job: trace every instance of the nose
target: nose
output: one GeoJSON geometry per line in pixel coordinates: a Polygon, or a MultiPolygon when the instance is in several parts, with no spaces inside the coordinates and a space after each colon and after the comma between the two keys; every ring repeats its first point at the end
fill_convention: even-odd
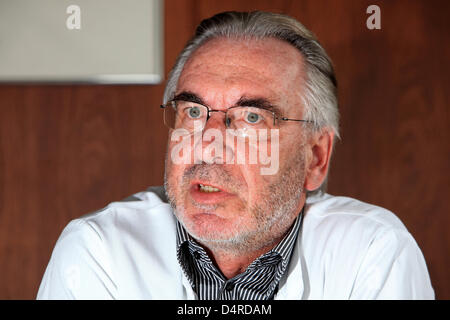
{"type": "Polygon", "coordinates": [[[195,153],[197,155],[201,152],[202,161],[208,164],[224,164],[227,159],[227,155],[229,155],[232,150],[226,143],[226,135],[225,112],[219,110],[210,112],[210,116],[206,123],[202,133],[201,146],[198,142],[195,147],[196,148],[195,153]]]}
{"type": "Polygon", "coordinates": [[[210,110],[209,112],[209,116],[205,124],[205,126],[204,130],[206,130],[209,125],[210,127],[211,128],[218,128],[224,124],[226,128],[226,111],[218,110],[210,110]]]}

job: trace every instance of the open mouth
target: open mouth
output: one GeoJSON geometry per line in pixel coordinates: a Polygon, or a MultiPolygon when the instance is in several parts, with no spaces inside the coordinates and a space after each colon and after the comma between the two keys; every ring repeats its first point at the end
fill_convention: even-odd
{"type": "Polygon", "coordinates": [[[210,184],[204,181],[197,181],[192,184],[190,188],[190,194],[194,201],[198,203],[209,204],[216,204],[223,201],[227,199],[236,196],[232,193],[230,193],[222,188],[216,185],[216,186],[210,184]]]}
{"type": "Polygon", "coordinates": [[[198,184],[198,189],[200,192],[211,193],[216,192],[220,192],[221,190],[212,186],[208,185],[200,184],[198,184]]]}

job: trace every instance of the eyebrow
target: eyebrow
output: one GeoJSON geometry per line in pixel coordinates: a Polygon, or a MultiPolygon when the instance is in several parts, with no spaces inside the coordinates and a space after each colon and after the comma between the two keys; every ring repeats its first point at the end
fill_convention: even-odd
{"type": "Polygon", "coordinates": [[[179,100],[191,102],[201,104],[206,106],[206,105],[202,99],[199,96],[192,92],[187,91],[183,91],[182,93],[176,94],[173,100],[179,100]]]}
{"type": "Polygon", "coordinates": [[[254,107],[268,110],[273,112],[277,115],[281,115],[281,108],[280,108],[272,103],[267,99],[262,97],[255,98],[251,98],[241,97],[237,103],[236,102],[236,106],[241,106],[254,107]]]}
{"type": "MultiPolygon", "coordinates": [[[[281,108],[277,106],[272,103],[267,99],[263,97],[259,97],[251,98],[243,96],[233,105],[235,106],[254,107],[268,110],[274,112],[277,116],[281,116],[282,112],[281,113],[281,108]]],[[[200,104],[207,106],[207,104],[196,94],[192,92],[188,91],[183,91],[178,94],[176,94],[173,100],[178,100],[187,101],[200,104]]]]}

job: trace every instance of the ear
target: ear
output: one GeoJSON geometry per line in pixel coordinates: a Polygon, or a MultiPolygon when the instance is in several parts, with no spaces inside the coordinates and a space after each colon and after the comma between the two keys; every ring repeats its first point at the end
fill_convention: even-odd
{"type": "Polygon", "coordinates": [[[334,136],[334,131],[327,129],[325,129],[318,133],[313,133],[312,137],[311,137],[309,146],[310,150],[310,157],[309,162],[307,165],[307,173],[305,178],[304,189],[310,191],[312,191],[320,187],[326,178],[330,162],[334,136]]]}

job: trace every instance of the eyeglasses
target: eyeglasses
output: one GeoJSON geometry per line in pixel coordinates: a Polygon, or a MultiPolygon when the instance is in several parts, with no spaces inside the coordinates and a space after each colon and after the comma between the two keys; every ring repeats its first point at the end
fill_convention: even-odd
{"type": "Polygon", "coordinates": [[[273,111],[258,107],[237,106],[231,107],[225,111],[219,110],[213,110],[206,106],[198,103],[181,100],[172,100],[160,106],[164,111],[164,122],[167,127],[171,129],[185,129],[191,133],[198,130],[203,130],[210,117],[210,114],[214,112],[221,112],[225,114],[225,124],[227,129],[232,129],[242,132],[249,129],[273,129],[277,127],[276,120],[287,121],[292,121],[310,123],[314,121],[306,120],[292,119],[284,117],[278,117],[273,111]]]}

